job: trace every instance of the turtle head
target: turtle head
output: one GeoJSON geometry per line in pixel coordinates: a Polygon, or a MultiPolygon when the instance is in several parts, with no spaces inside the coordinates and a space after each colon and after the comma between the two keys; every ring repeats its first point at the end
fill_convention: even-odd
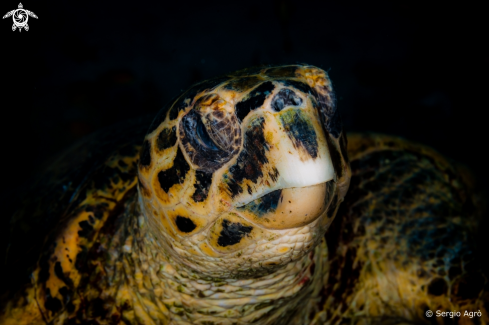
{"type": "Polygon", "coordinates": [[[197,84],[185,92],[160,111],[144,140],[139,165],[139,191],[142,210],[150,225],[152,231],[172,257],[199,272],[219,277],[267,273],[298,259],[310,252],[319,242],[330,224],[348,188],[350,171],[346,155],[346,139],[335,107],[331,84],[325,71],[305,64],[245,70],[197,84]]]}

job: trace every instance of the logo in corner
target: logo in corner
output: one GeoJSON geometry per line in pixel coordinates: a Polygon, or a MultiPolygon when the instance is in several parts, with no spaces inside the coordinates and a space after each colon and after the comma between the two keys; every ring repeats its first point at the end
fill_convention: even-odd
{"type": "Polygon", "coordinates": [[[23,5],[19,2],[18,8],[9,12],[3,16],[3,19],[7,18],[11,16],[12,16],[14,24],[12,26],[12,31],[14,31],[18,28],[20,33],[23,27],[27,32],[29,29],[29,27],[27,23],[28,21],[28,17],[30,16],[37,19],[38,17],[31,11],[23,9],[23,5]]]}

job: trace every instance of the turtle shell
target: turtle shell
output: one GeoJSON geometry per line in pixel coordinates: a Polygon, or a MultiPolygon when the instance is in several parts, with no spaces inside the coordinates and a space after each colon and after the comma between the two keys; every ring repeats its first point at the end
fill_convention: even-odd
{"type": "MultiPolygon", "coordinates": [[[[123,206],[128,197],[134,196],[137,182],[137,166],[141,144],[152,118],[148,116],[120,123],[96,133],[77,143],[56,158],[30,188],[25,189],[23,200],[15,205],[19,207],[11,218],[9,226],[2,230],[2,238],[6,243],[7,250],[1,250],[4,275],[1,281],[2,302],[16,301],[20,304],[27,304],[29,298],[28,294],[33,285],[31,280],[33,272],[38,272],[38,283],[46,282],[50,271],[59,274],[64,272],[60,263],[54,263],[55,270],[48,270],[54,266],[47,262],[58,254],[65,254],[70,259],[76,259],[80,269],[86,261],[84,255],[91,245],[94,233],[104,226],[118,206],[123,206]],[[75,237],[81,248],[78,252],[56,252],[57,241],[65,239],[59,235],[71,230],[77,233],[75,237]]],[[[53,298],[51,305],[54,311],[59,308],[57,300],[53,298]]]]}
{"type": "MultiPolygon", "coordinates": [[[[339,209],[337,216],[325,235],[328,248],[329,274],[324,286],[320,308],[325,311],[339,311],[329,319],[329,324],[343,324],[353,320],[374,324],[446,324],[448,320],[456,319],[465,324],[487,324],[489,320],[488,310],[489,292],[487,277],[482,267],[484,256],[473,238],[482,216],[486,213],[480,201],[480,194],[476,189],[473,174],[463,166],[441,155],[432,148],[394,136],[370,133],[348,133],[348,151],[352,174],[349,191],[339,209]],[[476,320],[463,315],[465,311],[481,311],[476,320]],[[462,312],[456,317],[434,315],[438,312],[462,312]],[[429,309],[434,314],[430,320],[429,309]]],[[[310,324],[322,324],[319,311],[310,324]]]]}

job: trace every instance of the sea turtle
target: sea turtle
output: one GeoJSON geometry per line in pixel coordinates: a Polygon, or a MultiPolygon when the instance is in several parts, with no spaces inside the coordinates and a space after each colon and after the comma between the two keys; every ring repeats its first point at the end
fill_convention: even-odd
{"type": "Polygon", "coordinates": [[[31,11],[23,9],[23,7],[22,3],[19,3],[18,8],[9,12],[3,16],[3,19],[12,16],[14,24],[12,26],[12,31],[15,31],[17,27],[20,33],[23,27],[27,32],[29,29],[29,27],[27,23],[28,21],[28,17],[30,16],[37,19],[38,17],[31,11]]]}
{"type": "Polygon", "coordinates": [[[351,135],[347,144],[327,73],[314,66],[298,64],[245,69],[193,85],[160,111],[151,124],[146,118],[123,123],[98,133],[71,148],[50,166],[12,219],[4,269],[10,274],[2,277],[4,292],[0,324],[403,324],[488,323],[486,276],[481,271],[471,233],[477,225],[478,204],[467,172],[429,148],[394,137],[373,134],[351,135]],[[440,312],[451,312],[453,317],[443,317],[440,312]]]}

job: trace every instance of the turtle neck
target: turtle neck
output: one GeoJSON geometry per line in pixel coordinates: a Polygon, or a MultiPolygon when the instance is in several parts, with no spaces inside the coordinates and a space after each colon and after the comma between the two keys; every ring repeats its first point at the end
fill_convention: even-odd
{"type": "Polygon", "coordinates": [[[266,275],[244,278],[222,278],[210,277],[198,272],[174,258],[166,252],[167,246],[152,235],[143,215],[135,216],[124,237],[124,241],[118,241],[122,248],[114,246],[109,252],[115,273],[109,286],[114,288],[113,297],[116,301],[116,310],[122,310],[120,317],[132,323],[159,324],[250,324],[259,322],[261,324],[303,324],[316,304],[311,303],[318,295],[326,272],[325,257],[326,251],[324,241],[308,254],[266,275]]]}

